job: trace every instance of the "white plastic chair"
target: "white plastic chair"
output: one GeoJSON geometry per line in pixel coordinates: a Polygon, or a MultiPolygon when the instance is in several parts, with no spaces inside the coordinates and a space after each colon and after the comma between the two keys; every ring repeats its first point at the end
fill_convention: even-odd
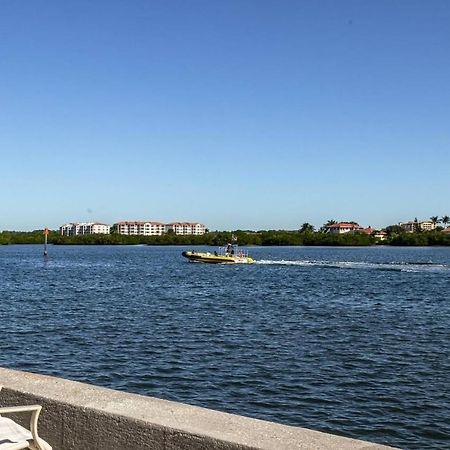
{"type": "Polygon", "coordinates": [[[51,446],[41,438],[39,437],[37,425],[40,412],[42,408],[40,405],[30,405],[26,406],[0,407],[0,450],[18,450],[22,449],[39,450],[52,450],[51,446]],[[18,413],[31,413],[30,426],[30,431],[7,417],[3,417],[2,414],[16,414],[18,413]]]}

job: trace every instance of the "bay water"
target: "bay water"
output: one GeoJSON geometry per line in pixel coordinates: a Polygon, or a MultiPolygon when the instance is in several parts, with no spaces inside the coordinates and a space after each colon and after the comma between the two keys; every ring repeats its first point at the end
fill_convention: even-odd
{"type": "Polygon", "coordinates": [[[44,259],[42,246],[0,246],[0,366],[57,376],[126,391],[203,406],[214,409],[411,449],[450,448],[450,248],[395,248],[257,247],[249,249],[255,265],[209,265],[189,263],[180,252],[204,247],[100,246],[49,246],[49,257],[44,259]]]}

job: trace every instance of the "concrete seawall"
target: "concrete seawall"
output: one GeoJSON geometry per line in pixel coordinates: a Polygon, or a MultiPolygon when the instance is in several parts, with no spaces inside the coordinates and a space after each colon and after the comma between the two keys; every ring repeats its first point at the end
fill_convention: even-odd
{"type": "Polygon", "coordinates": [[[58,378],[0,368],[0,385],[4,387],[0,394],[0,406],[39,403],[43,408],[39,424],[39,433],[52,445],[54,450],[173,450],[177,449],[184,450],[198,449],[237,450],[262,449],[267,450],[296,450],[317,449],[362,450],[389,449],[390,447],[342,437],[297,427],[293,427],[154,398],[122,392],[58,378]]]}

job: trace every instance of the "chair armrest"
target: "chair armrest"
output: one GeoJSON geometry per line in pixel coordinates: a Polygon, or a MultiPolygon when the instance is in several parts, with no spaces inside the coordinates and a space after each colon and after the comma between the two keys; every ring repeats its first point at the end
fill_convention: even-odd
{"type": "Polygon", "coordinates": [[[31,412],[30,425],[30,430],[34,441],[38,448],[45,448],[41,439],[38,434],[38,428],[37,424],[38,422],[38,418],[42,408],[42,406],[38,405],[28,405],[24,406],[0,407],[0,414],[11,414],[27,412],[31,412]]]}
{"type": "Polygon", "coordinates": [[[40,411],[43,408],[39,405],[25,405],[27,406],[22,406],[4,407],[0,407],[0,414],[10,414],[24,412],[40,411]]]}

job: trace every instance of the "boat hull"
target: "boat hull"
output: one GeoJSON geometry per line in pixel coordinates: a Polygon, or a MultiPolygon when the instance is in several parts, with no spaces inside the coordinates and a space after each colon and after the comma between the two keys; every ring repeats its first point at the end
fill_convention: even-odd
{"type": "Polygon", "coordinates": [[[190,260],[188,261],[194,262],[214,264],[250,264],[254,262],[252,258],[244,256],[237,256],[215,255],[208,252],[203,252],[185,251],[181,254],[186,258],[190,260]]]}

